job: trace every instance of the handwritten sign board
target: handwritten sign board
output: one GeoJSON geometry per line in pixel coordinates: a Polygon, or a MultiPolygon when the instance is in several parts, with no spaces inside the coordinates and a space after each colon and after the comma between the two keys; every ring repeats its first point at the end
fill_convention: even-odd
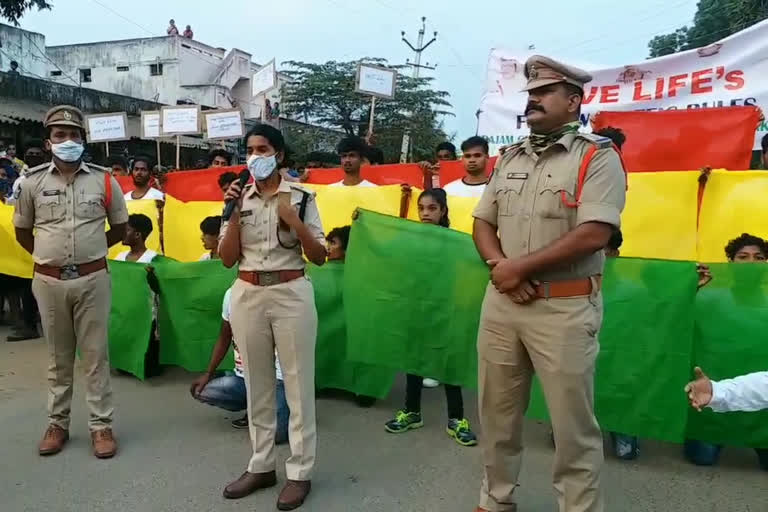
{"type": "Polygon", "coordinates": [[[160,111],[141,111],[141,138],[144,139],[160,138],[160,111]]]}
{"type": "Polygon", "coordinates": [[[200,134],[200,109],[199,105],[182,105],[180,106],[174,106],[162,107],[161,112],[161,116],[160,135],[200,134]]]}
{"type": "Polygon", "coordinates": [[[277,75],[276,70],[275,61],[273,58],[272,60],[252,75],[252,96],[257,96],[274,88],[277,86],[277,75]]]}
{"type": "Polygon", "coordinates": [[[129,138],[127,134],[127,116],[125,112],[98,114],[86,116],[86,122],[88,142],[103,142],[121,140],[126,140],[129,138]]]}
{"type": "Polygon", "coordinates": [[[240,109],[227,109],[223,110],[208,111],[204,112],[205,125],[205,129],[208,139],[224,139],[239,138],[244,135],[243,115],[240,109]]]}
{"type": "Polygon", "coordinates": [[[356,85],[355,90],[361,93],[377,97],[390,99],[394,97],[397,72],[393,69],[369,64],[359,63],[356,78],[356,85]]]}

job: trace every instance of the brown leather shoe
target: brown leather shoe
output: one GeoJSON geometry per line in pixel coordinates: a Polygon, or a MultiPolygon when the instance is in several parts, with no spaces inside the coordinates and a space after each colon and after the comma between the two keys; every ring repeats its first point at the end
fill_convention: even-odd
{"type": "Polygon", "coordinates": [[[307,497],[311,489],[311,481],[307,480],[306,481],[288,480],[286,484],[283,488],[279,496],[277,503],[277,508],[280,510],[293,510],[301,506],[307,497]]]}
{"type": "Polygon", "coordinates": [[[64,430],[61,426],[51,424],[48,427],[42,439],[39,444],[39,455],[44,456],[53,455],[59,453],[63,448],[65,444],[69,439],[68,431],[64,430]]]}
{"type": "Polygon", "coordinates": [[[238,479],[226,486],[223,492],[223,496],[228,499],[238,499],[247,496],[256,491],[274,486],[277,482],[275,471],[260,473],[252,473],[245,471],[238,479]]]}
{"type": "Polygon", "coordinates": [[[92,443],[94,454],[97,458],[102,459],[111,458],[116,454],[117,448],[117,443],[113,436],[111,427],[94,431],[91,432],[92,443]]]}

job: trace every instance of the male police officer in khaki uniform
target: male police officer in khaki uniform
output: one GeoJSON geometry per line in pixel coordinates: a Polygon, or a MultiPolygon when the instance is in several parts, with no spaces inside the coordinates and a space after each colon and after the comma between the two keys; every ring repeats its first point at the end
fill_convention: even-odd
{"type": "Polygon", "coordinates": [[[115,179],[101,170],[82,162],[84,135],[83,115],[76,107],[58,106],[49,110],[44,119],[47,134],[46,147],[53,155],[52,162],[38,166],[28,171],[18,193],[14,219],[17,240],[34,258],[33,291],[38,303],[49,354],[48,385],[48,405],[49,425],[39,446],[40,455],[51,455],[60,452],[68,438],[73,382],[75,351],[79,348],[86,378],[86,398],[90,411],[89,425],[95,455],[100,458],[113,457],[117,447],[111,429],[113,410],[107,344],[107,325],[111,299],[111,285],[106,262],[107,249],[122,239],[128,215],[123,196],[115,179]],[[105,235],[105,219],[109,220],[111,228],[105,235]]]}
{"type": "Polygon", "coordinates": [[[529,98],[525,113],[532,135],[504,151],[474,212],[474,238],[478,251],[491,268],[491,280],[483,303],[478,338],[480,420],[483,428],[484,477],[478,510],[496,512],[517,510],[513,495],[521,466],[523,414],[528,406],[531,382],[534,371],[540,379],[552,420],[556,447],[553,476],[560,512],[602,512],[603,504],[599,488],[599,476],[603,458],[601,433],[593,412],[593,380],[602,312],[600,281],[604,260],[603,250],[619,220],[625,199],[626,181],[620,158],[608,139],[577,133],[584,84],[592,79],[588,73],[537,55],[527,61],[525,68],[529,98]],[[583,159],[589,159],[583,179],[578,178],[583,159]]]}

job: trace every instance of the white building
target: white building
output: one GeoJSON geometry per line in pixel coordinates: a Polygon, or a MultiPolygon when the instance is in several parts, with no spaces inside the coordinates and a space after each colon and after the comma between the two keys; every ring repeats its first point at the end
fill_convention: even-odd
{"type": "MultiPolygon", "coordinates": [[[[169,105],[191,103],[213,108],[241,107],[247,119],[260,119],[264,96],[252,97],[251,76],[261,66],[251,61],[251,54],[238,49],[215,48],[197,41],[176,36],[146,38],[75,44],[46,47],[46,56],[50,60],[46,76],[51,80],[169,105]]],[[[271,102],[279,101],[279,87],[267,94],[271,102]]]]}
{"type": "Polygon", "coordinates": [[[23,75],[38,78],[45,78],[48,73],[48,63],[45,52],[45,35],[28,31],[0,23],[0,71],[11,72],[11,61],[18,62],[18,72],[23,75]]]}

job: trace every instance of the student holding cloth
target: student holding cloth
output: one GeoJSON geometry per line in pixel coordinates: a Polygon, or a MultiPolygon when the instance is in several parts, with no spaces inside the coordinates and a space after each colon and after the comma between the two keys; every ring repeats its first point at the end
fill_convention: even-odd
{"type": "Polygon", "coordinates": [[[325,240],[314,194],[298,185],[284,181],[278,171],[285,152],[285,141],[280,131],[268,125],[259,125],[246,134],[247,166],[254,181],[242,188],[239,182],[232,183],[225,196],[225,201],[237,201],[234,213],[221,227],[219,255],[224,265],[230,268],[239,262],[239,273],[231,293],[231,324],[234,337],[238,342],[245,369],[249,430],[253,451],[247,471],[223,490],[225,498],[236,499],[276,484],[274,443],[276,427],[275,394],[275,348],[281,361],[287,402],[291,411],[289,426],[291,455],[286,462],[287,482],[276,503],[279,510],[292,510],[302,505],[310,491],[310,481],[316,450],[315,397],[315,350],[317,319],[312,285],[304,273],[305,264],[302,254],[318,266],[326,260],[325,240]]]}

